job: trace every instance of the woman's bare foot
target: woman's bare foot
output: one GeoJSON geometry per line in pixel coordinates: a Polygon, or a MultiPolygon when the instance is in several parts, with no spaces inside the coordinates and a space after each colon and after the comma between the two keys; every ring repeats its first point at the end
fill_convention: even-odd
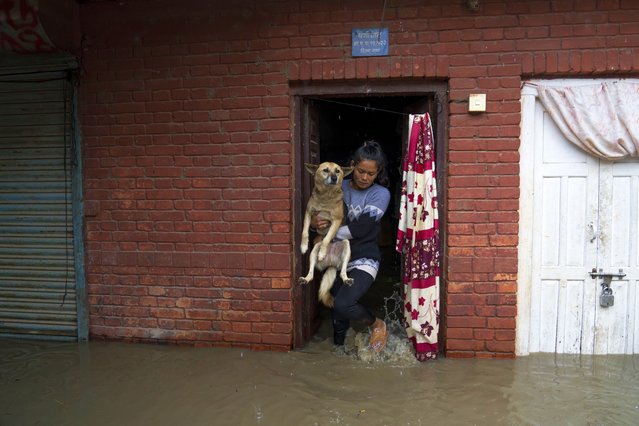
{"type": "Polygon", "coordinates": [[[370,344],[369,348],[376,353],[380,353],[384,348],[386,344],[388,336],[388,332],[384,321],[378,318],[376,318],[375,322],[370,326],[371,332],[370,344]]]}

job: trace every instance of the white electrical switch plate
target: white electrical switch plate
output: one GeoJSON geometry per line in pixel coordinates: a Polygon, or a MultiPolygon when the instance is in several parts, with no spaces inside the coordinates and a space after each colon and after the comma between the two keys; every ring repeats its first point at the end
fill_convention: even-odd
{"type": "Polygon", "coordinates": [[[469,112],[486,112],[486,94],[469,94],[469,112]]]}

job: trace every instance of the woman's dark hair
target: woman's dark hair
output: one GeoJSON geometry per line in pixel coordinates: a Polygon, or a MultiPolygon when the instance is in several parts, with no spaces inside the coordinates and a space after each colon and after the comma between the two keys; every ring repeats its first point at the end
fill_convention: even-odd
{"type": "Polygon", "coordinates": [[[380,144],[375,140],[371,139],[364,142],[353,154],[351,158],[352,164],[355,166],[362,161],[367,160],[371,160],[376,162],[378,167],[378,174],[376,179],[379,184],[385,187],[389,187],[389,180],[387,170],[387,158],[380,144]]]}

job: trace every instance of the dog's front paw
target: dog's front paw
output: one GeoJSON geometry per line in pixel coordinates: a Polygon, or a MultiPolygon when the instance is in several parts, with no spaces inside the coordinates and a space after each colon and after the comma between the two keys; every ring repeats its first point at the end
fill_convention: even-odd
{"type": "Polygon", "coordinates": [[[309,281],[304,277],[299,277],[298,280],[298,284],[308,284],[309,281]]]}
{"type": "Polygon", "coordinates": [[[354,282],[354,279],[352,278],[348,278],[343,280],[344,284],[349,285],[347,286],[351,286],[354,282]]]}
{"type": "Polygon", "coordinates": [[[302,254],[305,254],[307,252],[308,248],[308,244],[306,243],[302,243],[300,246],[300,250],[302,254]]]}

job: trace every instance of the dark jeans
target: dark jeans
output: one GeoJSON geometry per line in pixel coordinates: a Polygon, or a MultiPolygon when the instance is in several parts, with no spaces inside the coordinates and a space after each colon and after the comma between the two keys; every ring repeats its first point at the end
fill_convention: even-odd
{"type": "Polygon", "coordinates": [[[330,293],[334,296],[334,306],[332,312],[334,343],[337,345],[343,345],[348,328],[351,320],[358,320],[370,325],[374,323],[375,317],[366,307],[359,303],[359,299],[366,293],[374,281],[374,278],[366,272],[356,269],[352,269],[348,274],[349,277],[354,279],[354,283],[350,286],[345,285],[338,274],[330,293]]]}

